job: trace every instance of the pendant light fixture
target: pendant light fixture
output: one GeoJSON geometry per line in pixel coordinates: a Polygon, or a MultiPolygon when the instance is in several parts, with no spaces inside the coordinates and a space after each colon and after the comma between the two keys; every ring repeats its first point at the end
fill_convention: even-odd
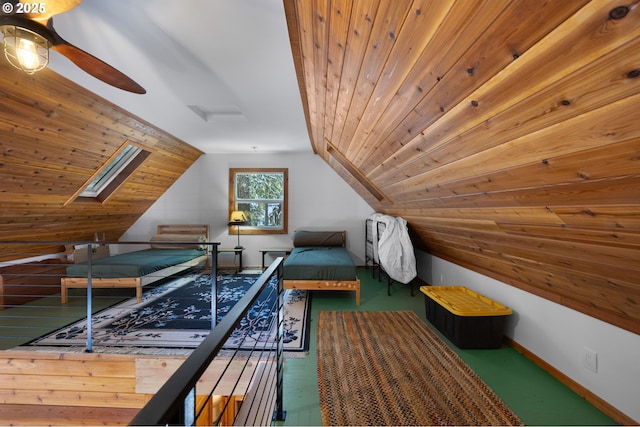
{"type": "Polygon", "coordinates": [[[3,25],[0,29],[3,35],[4,54],[10,64],[28,74],[32,74],[45,68],[49,61],[49,49],[50,43],[46,38],[37,33],[26,28],[12,25],[3,25]]]}
{"type": "Polygon", "coordinates": [[[126,91],[138,94],[146,93],[145,89],[123,73],[96,57],[63,39],[53,27],[53,15],[65,12],[79,5],[83,0],[48,0],[35,4],[20,3],[16,0],[3,0],[0,9],[0,33],[5,57],[12,66],[29,74],[33,74],[45,68],[49,62],[49,50],[52,49],[68,59],[81,69],[96,78],[110,85],[126,91]],[[25,12],[18,12],[17,5],[23,5],[19,8],[25,12]],[[38,11],[32,8],[39,4],[38,11]],[[30,7],[31,13],[27,11],[30,7]]]}

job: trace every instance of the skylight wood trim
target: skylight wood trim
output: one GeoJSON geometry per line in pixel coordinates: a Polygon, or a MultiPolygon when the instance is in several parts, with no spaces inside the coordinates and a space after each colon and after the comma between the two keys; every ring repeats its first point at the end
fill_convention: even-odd
{"type": "Polygon", "coordinates": [[[338,150],[331,144],[327,141],[326,146],[327,152],[342,166],[372,195],[380,202],[381,202],[387,198],[381,190],[380,190],[365,176],[338,150]]]}

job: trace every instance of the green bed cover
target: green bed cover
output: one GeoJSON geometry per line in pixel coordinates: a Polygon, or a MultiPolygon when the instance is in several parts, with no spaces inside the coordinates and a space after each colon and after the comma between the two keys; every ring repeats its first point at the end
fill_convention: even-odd
{"type": "Polygon", "coordinates": [[[352,259],[347,250],[343,247],[296,247],[286,259],[284,265],[284,271],[283,276],[284,280],[344,280],[349,281],[356,280],[356,267],[352,259]]]}
{"type": "MultiPolygon", "coordinates": [[[[92,260],[92,277],[101,278],[141,277],[168,267],[183,263],[204,255],[206,251],[195,249],[149,249],[120,254],[108,257],[92,260]]],[[[87,277],[88,271],[87,262],[72,265],[66,268],[68,277],[87,277]]]]}

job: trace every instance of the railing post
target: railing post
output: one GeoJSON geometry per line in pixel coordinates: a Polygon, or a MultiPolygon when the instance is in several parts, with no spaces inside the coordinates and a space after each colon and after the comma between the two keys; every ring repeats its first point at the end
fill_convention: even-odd
{"type": "Polygon", "coordinates": [[[211,287],[212,285],[211,294],[211,328],[213,329],[217,324],[217,257],[218,259],[217,244],[215,243],[211,245],[211,287]]]}
{"type": "Polygon", "coordinates": [[[277,296],[278,313],[276,337],[277,346],[276,357],[276,405],[272,420],[275,421],[284,421],[286,417],[286,413],[283,409],[283,371],[284,365],[283,361],[284,345],[284,301],[285,299],[283,285],[283,265],[281,261],[276,271],[278,286],[278,298],[277,296]]]}
{"type": "Polygon", "coordinates": [[[92,245],[88,243],[87,248],[87,291],[87,310],[86,331],[87,335],[85,352],[92,352],[92,245]]]}

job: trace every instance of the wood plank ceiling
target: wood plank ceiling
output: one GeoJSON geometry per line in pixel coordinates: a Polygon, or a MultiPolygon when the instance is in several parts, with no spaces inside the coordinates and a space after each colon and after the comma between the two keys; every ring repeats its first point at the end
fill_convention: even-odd
{"type": "Polygon", "coordinates": [[[404,217],[427,252],[636,333],[640,333],[640,12],[637,1],[579,0],[284,0],[293,54],[313,148],[379,212],[404,217]]]}
{"type": "MultiPolygon", "coordinates": [[[[192,165],[202,152],[48,69],[31,76],[15,69],[5,61],[0,61],[0,241],[27,241],[52,242],[93,240],[95,233],[109,241],[116,240],[192,165]],[[127,141],[150,153],[136,171],[104,203],[94,200],[70,201],[92,176],[127,141]]],[[[16,259],[65,250],[63,245],[0,245],[0,261],[16,259]]]]}

